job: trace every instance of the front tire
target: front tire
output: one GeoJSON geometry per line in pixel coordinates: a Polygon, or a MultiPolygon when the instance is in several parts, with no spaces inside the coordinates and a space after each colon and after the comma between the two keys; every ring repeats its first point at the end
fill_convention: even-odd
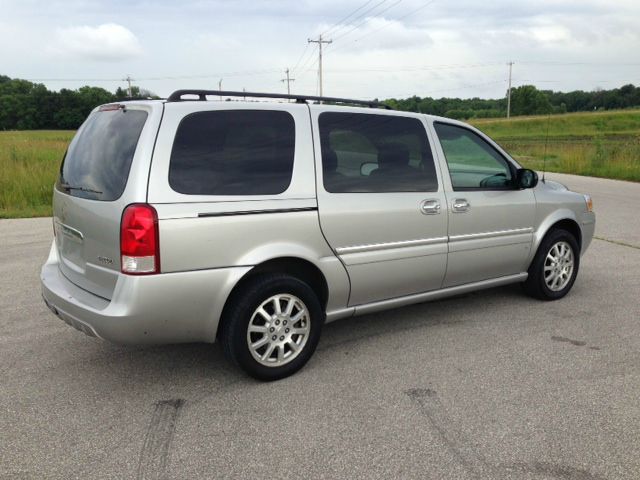
{"type": "Polygon", "coordinates": [[[575,281],[578,272],[580,259],[580,250],[576,239],[570,232],[560,229],[554,229],[547,234],[541,243],[528,271],[529,275],[523,285],[526,293],[536,298],[547,301],[560,299],[570,291],[575,281]]]}
{"type": "Polygon", "coordinates": [[[304,282],[294,277],[283,274],[264,274],[254,278],[243,288],[234,294],[224,315],[221,333],[221,342],[226,356],[251,376],[259,380],[272,381],[292,375],[304,366],[313,354],[318,343],[325,316],[321,304],[313,290],[304,282]]]}

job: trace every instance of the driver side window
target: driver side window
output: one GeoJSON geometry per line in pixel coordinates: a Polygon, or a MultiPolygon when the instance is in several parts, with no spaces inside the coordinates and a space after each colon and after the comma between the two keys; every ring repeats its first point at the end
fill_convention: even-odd
{"type": "Polygon", "coordinates": [[[471,190],[475,189],[490,190],[501,190],[513,188],[513,179],[512,172],[506,159],[481,137],[472,131],[455,125],[436,122],[434,126],[439,138],[448,166],[452,183],[454,190],[471,190]]]}

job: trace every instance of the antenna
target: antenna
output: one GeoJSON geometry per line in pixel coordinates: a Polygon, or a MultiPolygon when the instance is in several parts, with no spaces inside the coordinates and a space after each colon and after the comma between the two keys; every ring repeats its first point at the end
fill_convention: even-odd
{"type": "Polygon", "coordinates": [[[545,141],[543,155],[543,171],[542,180],[543,184],[545,182],[546,164],[546,158],[547,146],[548,142],[549,128],[551,112],[549,112],[548,115],[546,130],[545,141]]]}

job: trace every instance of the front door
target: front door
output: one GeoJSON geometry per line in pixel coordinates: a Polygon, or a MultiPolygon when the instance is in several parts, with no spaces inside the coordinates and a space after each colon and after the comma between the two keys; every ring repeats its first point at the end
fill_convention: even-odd
{"type": "Polygon", "coordinates": [[[447,218],[445,197],[424,122],[420,116],[377,112],[365,113],[337,112],[329,107],[313,106],[311,110],[316,150],[318,204],[321,228],[329,243],[347,269],[351,283],[350,306],[393,298],[440,288],[444,277],[447,258],[447,218]]]}
{"type": "Polygon", "coordinates": [[[513,186],[516,166],[482,136],[467,127],[436,121],[433,125],[439,141],[437,148],[438,155],[444,160],[450,174],[450,181],[446,182],[447,208],[449,212],[449,254],[447,270],[443,286],[447,287],[520,273],[527,270],[526,264],[532,244],[535,216],[535,197],[532,189],[521,190],[513,186]]]}

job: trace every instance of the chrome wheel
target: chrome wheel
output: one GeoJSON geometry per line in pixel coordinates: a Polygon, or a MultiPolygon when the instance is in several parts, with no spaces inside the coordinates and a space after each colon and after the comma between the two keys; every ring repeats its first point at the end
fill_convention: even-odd
{"type": "Polygon", "coordinates": [[[279,367],[295,359],[302,351],[309,337],[310,331],[310,319],[309,312],[305,304],[298,297],[288,294],[278,294],[272,296],[262,303],[254,312],[249,323],[247,331],[247,341],[251,354],[256,361],[263,365],[270,367],[279,367]]]}
{"type": "Polygon", "coordinates": [[[563,290],[569,283],[572,277],[575,263],[573,250],[567,241],[559,241],[552,246],[548,252],[544,264],[544,280],[546,285],[550,290],[555,292],[563,290]]]}

